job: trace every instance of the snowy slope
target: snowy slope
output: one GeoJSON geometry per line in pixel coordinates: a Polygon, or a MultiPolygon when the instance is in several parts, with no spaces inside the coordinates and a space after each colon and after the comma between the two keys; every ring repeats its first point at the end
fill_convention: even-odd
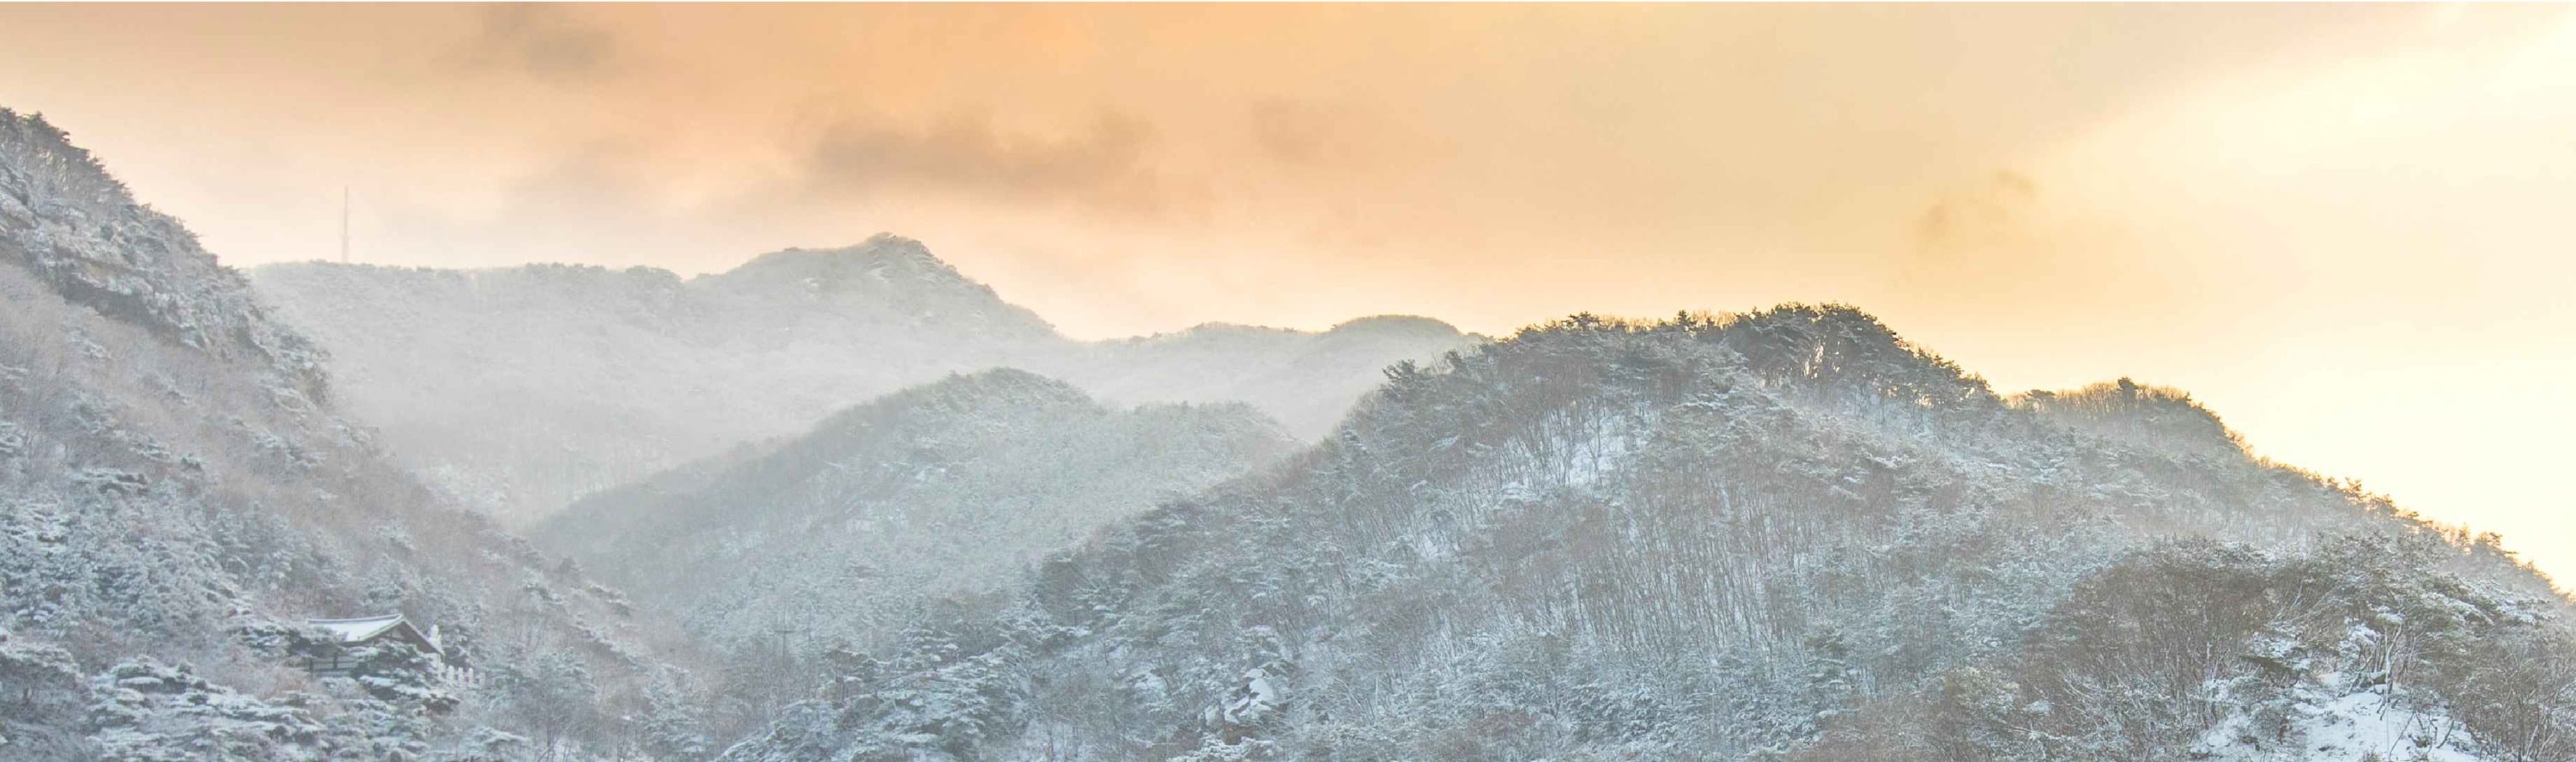
{"type": "Polygon", "coordinates": [[[779,623],[790,623],[808,641],[871,643],[892,632],[916,600],[978,592],[1006,585],[1025,567],[1106,525],[1263,465],[1292,449],[1277,425],[1244,405],[1108,407],[1066,384],[1021,371],[999,370],[945,379],[843,411],[797,437],[752,446],[585,499],[534,530],[540,544],[563,551],[706,636],[729,645],[768,640],[779,623]]]}
{"type": "MultiPolygon", "coordinates": [[[[2576,741],[2576,673],[2562,599],[2492,543],[2419,523],[2384,500],[2246,455],[2215,417],[2172,391],[2128,383],[2009,399],[1852,309],[1792,306],[1751,315],[1636,324],[1587,317],[1534,329],[1433,367],[1403,367],[1324,443],[1270,473],[1167,504],[1031,571],[1016,599],[977,602],[911,627],[897,645],[829,660],[835,685],[727,753],[725,759],[1486,759],[2127,760],[2188,758],[2214,727],[2316,706],[2294,737],[2344,749],[2388,740],[2383,732],[2336,720],[2364,708],[2334,692],[2301,699],[2299,684],[2353,686],[2345,674],[2402,686],[2409,707],[2440,708],[2472,738],[2542,738],[2522,749],[2477,748],[2478,759],[2563,759],[2576,741]],[[2365,621],[2388,637],[2354,640],[2365,621]]],[[[2259,750],[2321,760],[2343,752],[2273,743],[2259,750]]]]}
{"type": "Polygon", "coordinates": [[[2478,754],[2473,737],[2438,707],[2413,707],[2381,691],[2369,690],[2338,694],[2331,686],[2303,686],[2286,713],[2286,721],[2267,724],[2248,714],[2233,715],[2203,736],[2193,747],[2194,758],[2225,762],[2484,762],[2504,757],[2478,754]]]}
{"type": "Polygon", "coordinates": [[[367,432],[340,417],[314,347],[254,304],[247,281],[209,255],[178,222],[138,203],[86,153],[41,119],[0,110],[0,358],[0,693],[0,760],[277,760],[534,757],[549,745],[577,759],[629,749],[621,723],[588,724],[631,712],[669,654],[661,640],[615,615],[613,596],[541,565],[525,542],[441,501],[384,458],[367,432]],[[320,636],[302,629],[305,619],[386,612],[443,627],[453,665],[490,677],[481,688],[452,683],[401,648],[369,650],[357,680],[312,678],[291,662],[320,636]]]}

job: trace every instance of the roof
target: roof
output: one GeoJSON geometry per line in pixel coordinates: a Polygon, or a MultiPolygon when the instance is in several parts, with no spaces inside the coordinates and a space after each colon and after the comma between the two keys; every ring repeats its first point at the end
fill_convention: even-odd
{"type": "Polygon", "coordinates": [[[434,635],[424,635],[399,613],[371,617],[340,619],[308,619],[309,625],[332,632],[342,644],[353,644],[369,641],[388,634],[393,634],[427,646],[433,650],[441,649],[434,635]]]}
{"type": "Polygon", "coordinates": [[[311,619],[308,624],[333,632],[344,643],[359,642],[370,639],[404,622],[403,616],[397,614],[372,617],[344,619],[311,619]]]}

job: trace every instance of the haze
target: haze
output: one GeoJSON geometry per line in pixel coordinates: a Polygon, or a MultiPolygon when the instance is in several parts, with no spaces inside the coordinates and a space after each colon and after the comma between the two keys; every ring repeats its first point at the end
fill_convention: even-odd
{"type": "Polygon", "coordinates": [[[0,104],[44,113],[235,266],[338,256],[341,189],[354,197],[354,257],[372,263],[464,268],[547,261],[714,272],[773,248],[851,244],[881,230],[907,235],[1078,337],[1134,335],[1217,321],[1318,328],[1360,315],[1413,312],[1492,334],[1578,311],[1637,316],[1804,301],[1853,303],[2008,391],[2128,377],[2191,390],[2269,457],[2362,482],[2433,518],[2493,531],[2563,580],[2576,573],[2576,500],[2555,484],[2576,415],[2560,381],[2576,375],[2576,264],[2568,260],[2576,171],[2576,19],[2565,6],[1579,6],[565,7],[558,6],[0,6],[0,104]]]}

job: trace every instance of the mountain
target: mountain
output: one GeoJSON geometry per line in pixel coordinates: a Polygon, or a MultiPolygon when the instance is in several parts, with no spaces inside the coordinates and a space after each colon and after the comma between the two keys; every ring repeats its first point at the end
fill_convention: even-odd
{"type": "MultiPolygon", "coordinates": [[[[877,646],[902,629],[918,601],[1006,588],[1037,561],[1104,526],[1268,463],[1294,447],[1273,422],[1241,403],[1110,408],[1063,383],[1017,370],[994,370],[909,389],[836,414],[803,435],[742,448],[585,499],[532,528],[539,545],[561,550],[603,579],[638,592],[638,602],[738,657],[759,657],[785,636],[807,645],[877,646]]],[[[726,692],[743,694],[807,684],[799,675],[754,674],[726,692]]]]}
{"type": "Polygon", "coordinates": [[[533,521],[586,495],[745,443],[797,433],[833,411],[953,373],[1012,366],[1070,380],[1114,403],[1247,401],[1303,436],[1318,436],[1395,361],[1432,358],[1477,340],[1436,321],[1416,318],[1369,318],[1321,334],[1212,326],[1143,340],[1076,342],[937,259],[917,241],[882,235],[857,246],[831,250],[791,250],[762,255],[731,271],[684,279],[666,271],[547,265],[464,271],[311,263],[262,266],[251,273],[262,297],[329,352],[339,393],[356,416],[380,428],[391,451],[446,491],[512,522],[533,521]]]}
{"type": "Polygon", "coordinates": [[[931,259],[913,242],[881,237],[857,248],[826,252],[786,251],[765,255],[733,272],[684,281],[665,271],[540,265],[494,271],[451,271],[310,264],[259,267],[255,281],[284,318],[320,336],[351,410],[380,429],[392,450],[451,491],[470,501],[532,511],[745,441],[797,431],[835,409],[878,394],[1054,346],[1053,329],[931,259]]]}
{"type": "Polygon", "coordinates": [[[2250,456],[2220,419],[2179,392],[2124,381],[2068,392],[2004,396],[1854,309],[1794,305],[1756,313],[1637,323],[1586,316],[1531,329],[1431,366],[1403,364],[1325,441],[1263,472],[1160,506],[1038,566],[1014,595],[953,599],[882,648],[815,655],[830,684],[721,757],[734,761],[818,759],[2279,760],[2556,760],[2576,758],[2576,651],[2565,597],[2486,537],[2432,525],[2353,487],[2250,456]]]}
{"type": "Polygon", "coordinates": [[[1247,402],[1278,419],[1299,439],[1317,440],[1347,413],[1353,403],[1385,381],[1383,369],[1403,360],[1427,361],[1468,346],[1471,340],[1443,321],[1408,316],[1378,316],[1351,320],[1320,333],[1225,324],[1205,325],[1175,333],[1093,343],[1072,362],[1051,366],[1054,371],[1105,398],[1128,402],[1247,402]]]}
{"type": "MultiPolygon", "coordinates": [[[[545,565],[526,542],[440,499],[386,458],[370,434],[341,416],[321,351],[259,306],[246,279],[209,255],[179,222],[140,204],[91,157],[41,118],[0,109],[0,329],[0,695],[0,760],[228,760],[600,758],[643,751],[640,717],[685,718],[684,649],[617,613],[627,605],[612,592],[545,565]],[[410,646],[389,644],[345,650],[306,620],[396,612],[440,634],[447,670],[410,646]],[[352,679],[315,677],[296,666],[298,658],[334,653],[357,662],[352,679]]],[[[699,732],[686,722],[663,721],[666,739],[699,732]]]]}
{"type": "Polygon", "coordinates": [[[1023,371],[1004,369],[950,377],[839,412],[801,435],[749,445],[583,499],[532,528],[531,539],[581,562],[592,573],[679,613],[689,627],[726,644],[768,638],[778,622],[793,622],[811,637],[852,639],[891,611],[872,611],[925,597],[969,593],[1014,582],[1021,569],[1113,522],[1250,471],[1290,452],[1294,444],[1267,418],[1241,402],[1212,405],[1158,404],[1129,409],[1107,407],[1070,385],[1023,371]]]}

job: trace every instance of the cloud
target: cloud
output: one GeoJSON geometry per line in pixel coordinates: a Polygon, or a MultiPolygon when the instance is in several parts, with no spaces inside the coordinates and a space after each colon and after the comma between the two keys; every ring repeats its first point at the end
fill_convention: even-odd
{"type": "Polygon", "coordinates": [[[1953,313],[1998,316],[2068,315],[2094,309],[2152,309],[2173,307],[2192,285],[2176,279],[2185,276],[2142,248],[2130,226],[2089,209],[2070,199],[2052,196],[2040,182],[2017,170],[1999,170],[1938,197],[1913,220],[1911,250],[1895,257],[1889,276],[1892,300],[1918,300],[1953,313]]]}
{"type": "Polygon", "coordinates": [[[1422,177],[1426,170],[1457,155],[1453,136],[1429,133],[1403,113],[1363,98],[1325,98],[1267,97],[1250,100],[1242,113],[1249,142],[1240,151],[1246,158],[1260,160],[1267,168],[1289,183],[1309,186],[1298,190],[1311,198],[1347,199],[1351,192],[1369,186],[1381,188],[1422,177]]]}
{"type": "Polygon", "coordinates": [[[1332,165],[1350,161],[1357,150],[1349,115],[1314,103],[1281,99],[1268,99],[1253,103],[1250,108],[1252,132],[1255,143],[1268,158],[1284,164],[1299,166],[1332,165]]]}
{"type": "Polygon", "coordinates": [[[980,113],[955,113],[925,128],[912,128],[877,119],[845,118],[828,125],[806,155],[807,185],[817,190],[863,195],[891,192],[941,192],[1017,203],[1042,202],[1149,215],[1161,212],[1178,198],[1178,184],[1155,166],[1156,132],[1151,124],[1129,115],[1108,110],[1083,128],[1066,135],[1053,136],[1005,131],[980,113]]]}
{"type": "Polygon", "coordinates": [[[2012,247],[2026,241],[2028,217],[2040,198],[2036,183],[2017,171],[1998,171],[1977,187],[1949,195],[1931,205],[1918,219],[1914,228],[1914,241],[1918,256],[1939,259],[1983,250],[2012,247]]]}
{"type": "Polygon", "coordinates": [[[479,68],[523,72],[541,79],[562,81],[594,79],[611,71],[618,57],[617,39],[605,28],[578,17],[557,4],[510,3],[480,7],[478,31],[459,54],[466,64],[479,68]]]}

